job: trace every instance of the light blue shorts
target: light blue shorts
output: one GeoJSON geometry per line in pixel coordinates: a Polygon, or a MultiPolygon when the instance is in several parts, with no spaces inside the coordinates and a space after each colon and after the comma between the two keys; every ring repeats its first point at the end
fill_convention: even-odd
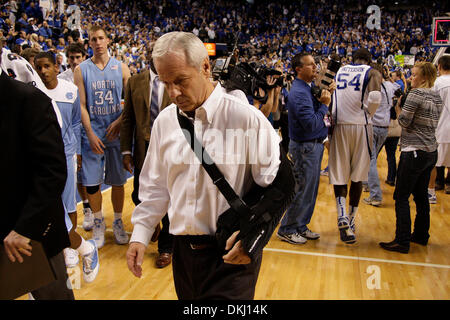
{"type": "Polygon", "coordinates": [[[81,181],[83,186],[96,186],[104,183],[108,185],[117,186],[123,186],[126,182],[126,173],[122,163],[122,156],[119,144],[107,145],[104,150],[104,154],[95,154],[90,147],[89,143],[85,141],[81,147],[82,158],[81,181]]]}

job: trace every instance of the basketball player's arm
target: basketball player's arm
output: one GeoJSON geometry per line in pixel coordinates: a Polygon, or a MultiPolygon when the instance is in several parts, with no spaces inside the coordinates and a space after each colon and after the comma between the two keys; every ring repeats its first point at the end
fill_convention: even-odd
{"type": "Polygon", "coordinates": [[[369,114],[371,118],[375,113],[381,101],[381,87],[382,77],[381,73],[377,70],[373,68],[369,70],[369,80],[367,89],[368,95],[368,103],[367,110],[369,114]]]}
{"type": "Polygon", "coordinates": [[[80,67],[78,65],[74,71],[74,81],[75,85],[77,85],[79,93],[80,104],[81,112],[81,121],[84,128],[90,144],[92,151],[97,154],[103,154],[103,150],[105,147],[101,140],[99,139],[93,131],[91,126],[90,119],[86,104],[86,93],[84,83],[82,76],[80,67]]]}
{"type": "MultiPolygon", "coordinates": [[[[106,138],[110,141],[114,140],[115,139],[119,136],[122,120],[122,113],[118,118],[109,125],[106,131],[106,138]]],[[[122,74],[123,88],[125,89],[129,79],[131,75],[129,69],[126,64],[122,63],[122,74]]]]}

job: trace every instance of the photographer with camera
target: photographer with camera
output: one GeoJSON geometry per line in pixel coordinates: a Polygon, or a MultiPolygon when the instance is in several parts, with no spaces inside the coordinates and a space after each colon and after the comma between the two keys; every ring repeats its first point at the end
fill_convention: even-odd
{"type": "Polygon", "coordinates": [[[353,58],[354,64],[341,67],[336,76],[337,87],[333,99],[333,117],[335,125],[330,141],[329,164],[329,173],[330,183],[334,185],[334,192],[336,200],[338,217],[337,222],[341,240],[347,244],[356,243],[355,230],[355,221],[362,190],[362,182],[367,180],[369,171],[372,146],[372,126],[370,121],[381,101],[381,83],[382,77],[379,71],[370,67],[372,56],[367,49],[362,48],[354,51],[353,58]],[[347,186],[350,179],[351,183],[349,194],[349,208],[347,216],[346,200],[348,191],[347,186]]]}
{"type": "Polygon", "coordinates": [[[380,206],[382,202],[382,192],[381,190],[377,167],[377,157],[383,146],[387,136],[391,117],[391,108],[393,108],[393,103],[394,93],[399,86],[387,80],[388,75],[381,65],[377,63],[378,64],[372,64],[372,67],[378,70],[383,76],[383,80],[381,84],[381,102],[372,119],[373,129],[373,151],[371,155],[370,165],[368,181],[363,183],[368,186],[370,192],[370,196],[363,199],[364,203],[375,206],[380,206]]]}
{"type": "MultiPolygon", "coordinates": [[[[283,70],[276,69],[280,74],[269,74],[265,75],[266,81],[269,88],[266,93],[267,95],[267,101],[264,103],[261,101],[254,98],[253,101],[253,105],[260,110],[269,121],[273,124],[273,113],[277,111],[278,109],[280,92],[282,87],[276,84],[280,76],[282,71],[283,70]]],[[[264,92],[262,88],[258,88],[260,96],[264,96],[264,92]]]]}
{"type": "Polygon", "coordinates": [[[318,192],[321,165],[324,148],[323,142],[327,136],[328,130],[324,119],[328,112],[328,107],[331,101],[331,91],[323,90],[318,98],[313,95],[314,81],[317,75],[317,66],[312,54],[304,53],[295,55],[291,62],[293,70],[297,76],[293,83],[288,97],[289,127],[289,134],[290,138],[289,151],[294,164],[294,175],[298,188],[295,197],[283,218],[277,236],[282,240],[294,244],[303,244],[309,239],[314,240],[320,238],[319,234],[311,231],[307,226],[310,222],[313,213],[318,192]]]}

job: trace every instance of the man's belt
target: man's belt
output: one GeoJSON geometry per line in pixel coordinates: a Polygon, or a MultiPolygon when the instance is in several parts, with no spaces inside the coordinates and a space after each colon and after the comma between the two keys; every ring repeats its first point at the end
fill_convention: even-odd
{"type": "Polygon", "coordinates": [[[297,143],[317,143],[322,144],[325,139],[326,138],[318,138],[314,139],[301,141],[298,141],[294,139],[290,139],[293,140],[297,143]]]}

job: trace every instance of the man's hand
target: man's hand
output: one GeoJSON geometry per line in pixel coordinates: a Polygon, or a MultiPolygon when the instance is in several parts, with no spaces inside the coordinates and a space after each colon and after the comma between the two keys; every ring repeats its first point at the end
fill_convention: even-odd
{"type": "Polygon", "coordinates": [[[329,106],[329,105],[331,101],[331,95],[330,91],[326,90],[322,90],[321,92],[321,96],[319,100],[321,103],[327,106],[329,106]]]}
{"type": "Polygon", "coordinates": [[[333,80],[330,85],[329,84],[328,90],[330,93],[332,95],[336,89],[337,85],[336,87],[336,82],[333,80]]]}
{"type": "Polygon", "coordinates": [[[240,240],[235,243],[237,236],[238,235],[240,231],[237,231],[232,234],[228,240],[227,240],[225,249],[228,250],[232,248],[227,254],[223,256],[224,262],[230,264],[248,264],[251,262],[251,258],[246,254],[242,245],[241,240],[240,240]]]}
{"type": "Polygon", "coordinates": [[[121,119],[120,117],[114,121],[110,124],[106,130],[106,138],[109,140],[107,141],[111,141],[115,139],[119,136],[121,125],[121,119]]]}
{"type": "Polygon", "coordinates": [[[106,148],[102,141],[97,137],[95,133],[91,132],[90,134],[87,134],[88,140],[89,140],[90,146],[93,152],[97,154],[103,154],[104,152],[103,150],[106,148]]]}
{"type": "Polygon", "coordinates": [[[144,244],[139,242],[131,242],[128,249],[127,253],[126,253],[128,269],[137,277],[140,278],[142,275],[142,267],[144,255],[146,248],[144,244]]]}
{"type": "Polygon", "coordinates": [[[125,170],[132,174],[132,170],[134,167],[134,163],[131,154],[126,154],[124,155],[123,156],[123,165],[125,170]]]}
{"type": "Polygon", "coordinates": [[[23,259],[20,253],[21,253],[27,256],[31,256],[32,246],[29,244],[31,240],[19,234],[12,230],[3,241],[5,247],[5,251],[10,261],[15,262],[16,258],[21,264],[23,261],[23,259]]]}

